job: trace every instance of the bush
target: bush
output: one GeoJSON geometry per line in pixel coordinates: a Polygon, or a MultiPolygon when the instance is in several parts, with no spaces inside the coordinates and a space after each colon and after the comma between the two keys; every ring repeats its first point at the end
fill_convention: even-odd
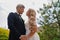
{"type": "Polygon", "coordinates": [[[1,28],[0,29],[0,40],[8,40],[9,30],[1,28]]]}
{"type": "Polygon", "coordinates": [[[43,30],[42,31],[44,32],[40,33],[42,32],[38,32],[39,36],[40,36],[40,40],[60,40],[60,30],[58,30],[59,28],[46,26],[43,26],[43,30]]]}

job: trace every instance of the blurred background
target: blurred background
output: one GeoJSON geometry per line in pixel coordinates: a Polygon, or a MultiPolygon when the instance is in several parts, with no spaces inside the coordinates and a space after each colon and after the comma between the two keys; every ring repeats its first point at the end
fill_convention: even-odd
{"type": "Polygon", "coordinates": [[[60,40],[60,0],[0,0],[0,40],[8,40],[9,32],[7,24],[7,18],[9,13],[12,12],[16,12],[16,8],[15,8],[17,4],[21,4],[25,5],[25,10],[22,16],[26,23],[27,20],[26,11],[30,8],[34,9],[36,11],[37,15],[36,14],[37,19],[36,17],[36,21],[38,28],[38,32],[37,32],[40,38],[40,40],[60,40]]]}

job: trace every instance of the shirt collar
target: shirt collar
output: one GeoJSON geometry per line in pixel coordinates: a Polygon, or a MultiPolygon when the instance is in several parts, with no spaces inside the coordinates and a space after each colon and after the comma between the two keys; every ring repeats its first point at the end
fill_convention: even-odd
{"type": "Polygon", "coordinates": [[[17,11],[17,14],[21,16],[23,14],[19,14],[17,11]]]}

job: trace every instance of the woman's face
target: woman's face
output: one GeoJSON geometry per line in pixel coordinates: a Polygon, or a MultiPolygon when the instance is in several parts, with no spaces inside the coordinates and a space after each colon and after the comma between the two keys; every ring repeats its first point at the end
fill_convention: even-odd
{"type": "Polygon", "coordinates": [[[31,16],[36,17],[36,15],[35,11],[31,11],[30,9],[30,11],[28,10],[26,14],[28,17],[29,19],[31,16]]]}
{"type": "Polygon", "coordinates": [[[26,14],[28,17],[29,19],[30,17],[30,12],[28,10],[26,14]]]}

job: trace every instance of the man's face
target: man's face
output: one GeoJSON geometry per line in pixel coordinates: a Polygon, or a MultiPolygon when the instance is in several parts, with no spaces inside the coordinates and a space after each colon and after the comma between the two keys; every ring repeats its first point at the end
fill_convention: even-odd
{"type": "Polygon", "coordinates": [[[24,10],[24,8],[22,6],[21,8],[17,8],[19,9],[17,10],[19,14],[23,14],[24,10]]]}

